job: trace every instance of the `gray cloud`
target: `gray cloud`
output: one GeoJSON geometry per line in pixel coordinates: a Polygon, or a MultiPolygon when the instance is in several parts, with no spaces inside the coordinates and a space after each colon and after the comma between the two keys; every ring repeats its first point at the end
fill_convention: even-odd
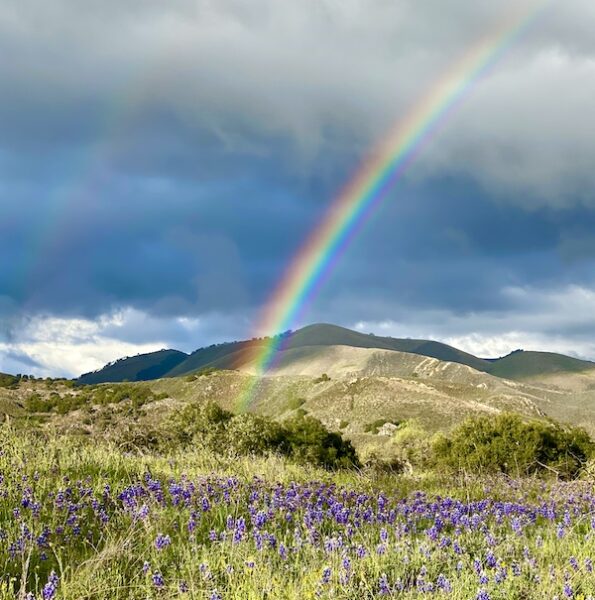
{"type": "MultiPolygon", "coordinates": [[[[224,155],[271,156],[271,143],[286,140],[286,168],[304,174],[326,162],[358,156],[446,70],[487,32],[522,9],[517,2],[413,2],[307,1],[199,2],[138,3],[134,1],[83,3],[66,0],[49,4],[31,0],[5,1],[0,17],[2,49],[0,68],[6,91],[0,104],[3,139],[12,144],[75,144],[107,136],[112,147],[110,157],[129,169],[131,155],[153,155],[153,170],[159,144],[143,142],[167,128],[162,151],[185,135],[188,142],[207,139],[224,155]]],[[[537,203],[591,202],[595,148],[591,102],[595,92],[595,45],[588,24],[595,22],[595,10],[588,0],[552,5],[474,95],[421,162],[420,169],[443,172],[466,172],[484,183],[522,191],[537,203]]]]}
{"type": "MultiPolygon", "coordinates": [[[[369,148],[412,108],[435,81],[495,26],[521,8],[518,2],[385,0],[269,0],[75,1],[7,0],[0,5],[0,203],[0,369],[37,360],[44,372],[77,372],[127,353],[169,344],[188,350],[205,343],[248,335],[255,314],[286,269],[290,259],[369,148]],[[71,337],[47,340],[62,328],[73,332],[71,337]]],[[[514,337],[507,325],[548,346],[570,347],[573,339],[589,352],[579,320],[556,320],[554,305],[541,306],[540,299],[570,290],[594,290],[593,267],[595,124],[592,99],[595,95],[595,7],[591,0],[574,0],[553,4],[482,81],[427,148],[372,222],[347,252],[307,315],[308,320],[410,324],[411,335],[434,335],[480,346],[500,331],[514,337]],[[532,290],[526,304],[501,291],[532,290]],[[539,319],[531,320],[533,302],[540,304],[539,319]]],[[[575,313],[590,324],[583,309],[575,313]]]]}

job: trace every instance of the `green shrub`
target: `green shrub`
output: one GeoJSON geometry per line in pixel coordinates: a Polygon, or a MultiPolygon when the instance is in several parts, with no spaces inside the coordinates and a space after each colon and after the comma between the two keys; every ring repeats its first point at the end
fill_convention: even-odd
{"type": "Polygon", "coordinates": [[[0,374],[0,388],[6,388],[15,387],[19,383],[19,378],[15,376],[6,374],[0,374]]]}
{"type": "Polygon", "coordinates": [[[284,450],[285,432],[280,424],[268,418],[248,413],[235,416],[230,420],[225,433],[227,449],[231,453],[239,455],[262,455],[272,452],[284,450]]]}
{"type": "MultiPolygon", "coordinates": [[[[351,443],[343,440],[339,434],[329,432],[320,421],[308,416],[295,416],[279,424],[271,418],[247,413],[234,416],[214,402],[208,402],[194,402],[173,414],[169,419],[162,433],[161,444],[164,448],[179,446],[198,446],[220,454],[235,456],[275,453],[284,454],[299,463],[308,463],[332,469],[357,465],[357,456],[351,443]]],[[[142,441],[142,436],[137,436],[134,442],[140,445],[142,441]]]]}
{"type": "Polygon", "coordinates": [[[389,423],[399,426],[399,422],[396,422],[385,418],[381,418],[365,425],[364,426],[364,432],[367,433],[377,434],[380,428],[386,424],[389,423]]]}
{"type": "Polygon", "coordinates": [[[32,393],[24,402],[25,409],[30,412],[48,412],[52,410],[53,406],[50,401],[43,398],[40,394],[36,393],[32,393]]]}
{"type": "Polygon", "coordinates": [[[317,384],[330,381],[332,379],[325,373],[324,372],[321,376],[315,379],[314,378],[314,383],[317,384]]]}
{"type": "Polygon", "coordinates": [[[297,462],[314,464],[329,468],[350,467],[359,464],[355,450],[350,442],[345,440],[337,433],[329,432],[320,421],[310,416],[301,416],[288,419],[283,424],[290,454],[297,462]]]}
{"type": "Polygon", "coordinates": [[[176,413],[170,419],[167,427],[170,440],[185,445],[189,444],[220,451],[225,449],[225,430],[233,415],[228,411],[224,410],[216,403],[212,401],[206,402],[192,402],[176,413]]]}
{"type": "Polygon", "coordinates": [[[296,397],[297,398],[292,398],[287,401],[286,406],[286,410],[296,410],[303,406],[304,405],[306,401],[305,399],[296,397]]]}
{"type": "Polygon", "coordinates": [[[449,437],[442,436],[435,441],[433,447],[435,465],[457,471],[467,471],[475,473],[495,473],[500,472],[517,476],[529,474],[550,472],[564,478],[571,478],[576,476],[582,467],[593,454],[594,446],[588,435],[583,429],[566,427],[552,422],[538,421],[525,422],[518,415],[505,413],[492,417],[470,418],[457,427],[449,437]]]}
{"type": "Polygon", "coordinates": [[[432,454],[432,441],[429,434],[421,427],[417,421],[414,420],[410,421],[404,421],[400,423],[392,438],[392,450],[395,460],[399,461],[403,466],[404,470],[411,472],[419,470],[424,470],[430,466],[432,454]]]}
{"type": "Polygon", "coordinates": [[[135,408],[139,408],[149,402],[167,397],[166,393],[158,394],[154,393],[150,388],[144,385],[138,385],[123,383],[113,385],[107,385],[89,386],[87,393],[92,404],[106,405],[119,403],[126,400],[130,401],[135,408]]]}

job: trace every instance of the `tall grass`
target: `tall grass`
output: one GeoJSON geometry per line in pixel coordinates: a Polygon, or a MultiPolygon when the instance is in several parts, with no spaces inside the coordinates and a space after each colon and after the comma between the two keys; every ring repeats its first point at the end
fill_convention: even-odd
{"type": "Polygon", "coordinates": [[[353,470],[332,472],[297,465],[279,456],[227,458],[205,451],[173,451],[166,455],[124,453],[100,440],[81,440],[13,429],[5,425],[0,430],[0,598],[128,599],[201,598],[247,599],[374,598],[383,596],[399,598],[505,599],[587,597],[595,592],[591,561],[595,556],[595,497],[591,481],[565,483],[493,478],[446,479],[436,475],[418,479],[353,470]]]}

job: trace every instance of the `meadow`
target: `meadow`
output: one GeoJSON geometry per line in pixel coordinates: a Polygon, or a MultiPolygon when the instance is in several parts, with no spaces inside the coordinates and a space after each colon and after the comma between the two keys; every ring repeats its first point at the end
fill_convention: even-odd
{"type": "Polygon", "coordinates": [[[127,452],[100,440],[71,437],[5,424],[0,429],[0,598],[43,599],[202,598],[206,599],[409,598],[443,598],[467,600],[592,598],[595,594],[595,489],[591,479],[563,481],[533,478],[447,476],[436,473],[415,477],[367,469],[326,470],[312,465],[300,465],[280,455],[235,457],[204,449],[173,449],[167,453],[127,452]]]}

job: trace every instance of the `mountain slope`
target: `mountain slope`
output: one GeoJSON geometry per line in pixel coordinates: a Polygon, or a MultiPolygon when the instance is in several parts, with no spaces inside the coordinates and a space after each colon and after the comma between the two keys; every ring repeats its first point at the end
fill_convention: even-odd
{"type": "MultiPolygon", "coordinates": [[[[380,349],[414,354],[460,364],[500,377],[517,380],[561,372],[580,372],[595,368],[594,363],[552,353],[517,351],[498,359],[483,359],[438,341],[383,337],[359,332],[328,324],[314,324],[293,332],[283,341],[282,348],[286,350],[316,346],[322,347],[339,346],[380,349]]],[[[209,367],[221,369],[235,369],[244,367],[253,357],[251,349],[269,344],[270,340],[255,339],[214,345],[196,350],[190,355],[173,351],[160,351],[175,354],[163,359],[158,352],[120,360],[94,373],[81,376],[79,383],[117,382],[126,379],[132,381],[181,376],[209,367]]]]}
{"type": "Polygon", "coordinates": [[[318,345],[343,345],[355,347],[385,349],[411,353],[468,365],[478,370],[487,371],[490,367],[489,362],[457,349],[444,343],[432,341],[402,338],[383,337],[370,334],[365,334],[334,325],[326,324],[314,324],[303,328],[292,334],[289,343],[284,346],[290,348],[318,345]]]}
{"type": "Polygon", "coordinates": [[[176,350],[161,350],[155,352],[124,358],[109,364],[97,371],[81,375],[77,382],[81,384],[95,384],[109,382],[136,381],[144,381],[156,379],[162,377],[186,359],[189,355],[176,350]]]}
{"type": "Polygon", "coordinates": [[[174,377],[191,373],[207,367],[214,367],[222,369],[234,369],[243,362],[240,356],[255,345],[261,345],[265,342],[258,340],[249,340],[247,341],[233,342],[220,344],[198,349],[170,371],[167,374],[168,377],[174,377]]]}
{"type": "Polygon", "coordinates": [[[595,368],[595,364],[568,356],[553,353],[529,351],[517,351],[493,361],[489,372],[495,376],[513,379],[524,379],[558,373],[577,373],[595,368]]]}
{"type": "Polygon", "coordinates": [[[396,422],[414,418],[430,431],[445,430],[470,415],[491,414],[506,410],[534,417],[544,415],[538,403],[542,400],[532,394],[532,388],[501,379],[460,364],[440,361],[429,357],[383,349],[336,346],[327,347],[319,345],[294,348],[282,351],[273,368],[253,387],[247,384],[257,371],[254,365],[246,364],[238,371],[222,371],[188,381],[182,378],[165,378],[151,384],[153,388],[181,401],[211,399],[232,410],[236,409],[243,398],[243,390],[252,389],[249,410],[280,418],[298,407],[319,418],[333,429],[340,429],[351,436],[364,435],[367,425],[380,419],[396,422]],[[320,378],[324,372],[328,377],[320,378]]]}

